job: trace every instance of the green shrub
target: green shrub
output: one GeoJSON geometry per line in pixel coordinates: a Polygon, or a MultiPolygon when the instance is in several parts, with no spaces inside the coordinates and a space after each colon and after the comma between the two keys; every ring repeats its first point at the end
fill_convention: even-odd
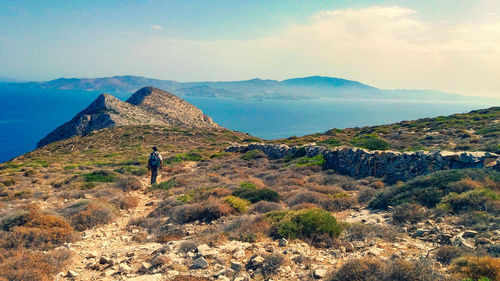
{"type": "Polygon", "coordinates": [[[92,189],[96,186],[95,182],[84,182],[81,187],[82,190],[87,190],[92,189]]]}
{"type": "Polygon", "coordinates": [[[284,157],[283,160],[285,162],[289,162],[293,160],[298,158],[303,157],[305,156],[307,152],[305,148],[306,147],[299,147],[295,152],[284,157]]]}
{"type": "Polygon", "coordinates": [[[158,184],[153,184],[151,187],[151,189],[156,190],[168,190],[174,187],[175,186],[175,182],[174,178],[172,178],[167,181],[162,182],[158,184]]]}
{"type": "Polygon", "coordinates": [[[304,239],[313,238],[318,235],[325,234],[332,238],[338,237],[342,231],[342,227],[330,213],[321,209],[306,209],[308,210],[294,211],[277,211],[266,214],[266,218],[273,226],[272,235],[274,236],[294,239],[297,238],[304,239]]]}
{"type": "Polygon", "coordinates": [[[262,140],[255,138],[247,138],[243,139],[243,142],[259,142],[262,140]]]}
{"type": "Polygon", "coordinates": [[[334,146],[339,146],[341,144],[340,141],[334,138],[330,138],[322,141],[317,142],[320,144],[325,144],[329,146],[336,147],[334,146]]]}
{"type": "Polygon", "coordinates": [[[367,134],[365,135],[361,135],[356,137],[351,140],[351,143],[353,146],[365,148],[371,150],[387,150],[389,147],[389,143],[388,143],[375,134],[367,134]]]}
{"type": "Polygon", "coordinates": [[[251,182],[244,182],[240,183],[241,190],[242,189],[256,190],[257,188],[255,184],[251,182]]]}
{"type": "Polygon", "coordinates": [[[223,200],[227,203],[232,207],[238,211],[240,213],[244,213],[247,211],[247,207],[252,203],[250,201],[234,196],[228,196],[223,200]]]}
{"type": "Polygon", "coordinates": [[[500,214],[500,205],[494,201],[499,201],[499,195],[492,191],[488,189],[475,189],[477,190],[472,190],[459,194],[455,193],[451,193],[446,196],[442,199],[442,203],[448,205],[457,214],[465,212],[476,211],[487,211],[494,214],[500,214]]]}
{"type": "Polygon", "coordinates": [[[136,176],[143,176],[147,174],[148,172],[147,168],[143,167],[127,166],[126,167],[122,167],[118,169],[114,170],[117,172],[122,174],[126,172],[136,176]]]}
{"type": "Polygon", "coordinates": [[[310,157],[305,157],[301,158],[296,162],[296,166],[298,167],[315,166],[321,166],[325,164],[326,162],[323,155],[316,155],[318,156],[310,157]]]}
{"type": "Polygon", "coordinates": [[[491,214],[487,212],[483,211],[474,211],[470,212],[466,212],[460,215],[457,223],[473,229],[477,231],[486,231],[500,229],[500,216],[491,214]]]}
{"type": "Polygon", "coordinates": [[[248,161],[251,160],[264,157],[264,153],[262,151],[258,150],[250,150],[252,151],[248,151],[241,156],[241,159],[248,161]]]}
{"type": "Polygon", "coordinates": [[[255,203],[263,200],[273,202],[277,202],[281,199],[278,193],[272,190],[266,188],[260,189],[251,188],[245,187],[243,187],[233,192],[233,195],[237,197],[245,199],[251,202],[251,203],[255,203]]]}
{"type": "Polygon", "coordinates": [[[18,211],[10,214],[3,218],[0,222],[0,229],[5,231],[9,231],[12,228],[16,226],[21,226],[27,223],[27,222],[29,218],[29,212],[27,211],[18,211]]]}
{"type": "Polygon", "coordinates": [[[5,186],[11,186],[16,184],[16,181],[13,179],[10,179],[6,180],[0,181],[1,184],[5,186]]]}
{"type": "Polygon", "coordinates": [[[191,195],[189,194],[182,194],[177,197],[177,200],[181,202],[186,204],[187,203],[191,203],[193,199],[191,195]]]}
{"type": "Polygon", "coordinates": [[[164,164],[168,164],[177,163],[185,161],[200,161],[204,158],[203,157],[201,154],[192,151],[192,152],[178,154],[174,156],[168,158],[164,160],[164,164]]]}
{"type": "MultiPolygon", "coordinates": [[[[369,204],[369,208],[380,209],[387,209],[388,206],[396,206],[405,203],[417,203],[429,208],[433,208],[442,201],[443,197],[453,192],[466,192],[472,189],[474,185],[461,181],[468,178],[474,181],[486,182],[491,181],[497,184],[500,182],[500,172],[486,169],[462,169],[460,170],[450,170],[440,171],[427,175],[417,177],[407,182],[401,186],[392,186],[378,193],[374,199],[369,204]],[[462,182],[459,184],[456,182],[462,182]]],[[[490,192],[487,196],[493,196],[490,192]]]]}
{"type": "Polygon", "coordinates": [[[114,174],[111,172],[104,170],[98,170],[100,171],[96,171],[89,173],[83,175],[86,182],[113,182],[115,178],[115,174],[114,174]]]}
{"type": "Polygon", "coordinates": [[[219,152],[212,154],[210,157],[211,159],[216,158],[226,157],[230,155],[232,155],[228,152],[219,152]]]}
{"type": "Polygon", "coordinates": [[[427,217],[427,213],[426,209],[422,206],[418,204],[414,203],[405,203],[395,207],[392,211],[392,217],[395,223],[404,223],[408,222],[413,224],[421,221],[427,217]]]}

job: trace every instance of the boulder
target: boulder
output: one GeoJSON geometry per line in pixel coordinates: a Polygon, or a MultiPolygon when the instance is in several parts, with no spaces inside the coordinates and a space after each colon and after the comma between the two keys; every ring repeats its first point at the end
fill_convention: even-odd
{"type": "Polygon", "coordinates": [[[278,245],[281,247],[286,247],[288,244],[288,240],[284,238],[280,238],[279,240],[278,238],[278,245]]]}
{"type": "Polygon", "coordinates": [[[192,266],[191,265],[191,269],[204,269],[208,268],[208,262],[202,257],[198,257],[200,258],[195,259],[192,266]]]}
{"type": "Polygon", "coordinates": [[[66,276],[71,278],[78,277],[79,275],[79,274],[72,270],[68,270],[66,274],[66,276]]]}
{"type": "Polygon", "coordinates": [[[313,277],[316,279],[320,279],[325,277],[327,272],[325,271],[327,270],[321,269],[316,269],[313,273],[313,277]]]}

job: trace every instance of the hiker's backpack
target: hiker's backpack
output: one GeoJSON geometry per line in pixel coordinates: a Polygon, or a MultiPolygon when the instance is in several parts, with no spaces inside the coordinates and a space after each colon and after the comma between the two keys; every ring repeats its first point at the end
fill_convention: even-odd
{"type": "Polygon", "coordinates": [[[156,152],[152,152],[149,159],[149,163],[150,167],[155,168],[156,168],[160,167],[161,163],[161,160],[159,154],[156,152]]]}

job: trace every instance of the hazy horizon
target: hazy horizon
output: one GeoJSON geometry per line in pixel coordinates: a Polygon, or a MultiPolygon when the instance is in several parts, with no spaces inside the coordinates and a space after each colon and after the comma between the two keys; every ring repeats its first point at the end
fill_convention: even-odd
{"type": "Polygon", "coordinates": [[[0,30],[0,76],[25,81],[45,81],[63,77],[106,77],[120,75],[132,75],[165,80],[188,81],[226,81],[247,80],[255,77],[275,80],[316,75],[349,79],[383,89],[430,89],[465,95],[500,97],[500,22],[500,2],[491,0],[473,1],[412,1],[378,0],[369,2],[360,0],[291,2],[287,1],[191,1],[187,2],[167,1],[107,1],[63,2],[54,0],[41,2],[31,1],[0,1],[0,26],[7,27],[0,30]]]}

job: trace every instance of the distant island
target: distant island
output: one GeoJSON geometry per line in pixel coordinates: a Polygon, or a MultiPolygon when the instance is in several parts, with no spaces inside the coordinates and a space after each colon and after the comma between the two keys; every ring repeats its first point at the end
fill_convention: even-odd
{"type": "Polygon", "coordinates": [[[61,78],[44,82],[25,82],[21,83],[11,82],[2,84],[9,86],[45,89],[70,90],[80,90],[112,93],[132,93],[146,86],[151,86],[163,89],[180,97],[203,97],[245,99],[304,99],[327,98],[358,99],[394,99],[440,101],[438,100],[470,101],[479,99],[490,100],[495,99],[484,97],[472,97],[431,90],[411,90],[402,89],[394,90],[380,89],[355,81],[334,77],[314,76],[289,79],[281,81],[273,80],[255,79],[239,81],[193,82],[180,82],[172,80],[162,80],[136,76],[126,75],[100,78],[61,78]]]}

